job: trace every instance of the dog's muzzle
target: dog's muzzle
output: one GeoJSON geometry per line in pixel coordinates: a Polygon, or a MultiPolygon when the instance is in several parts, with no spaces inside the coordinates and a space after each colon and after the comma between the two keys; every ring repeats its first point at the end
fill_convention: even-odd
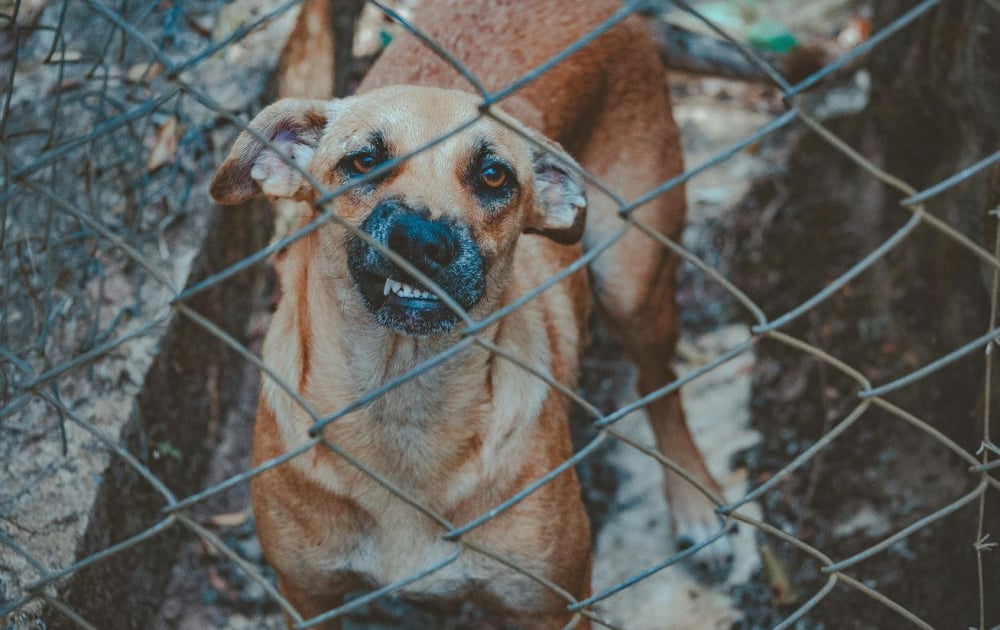
{"type": "MultiPolygon", "coordinates": [[[[361,226],[362,231],[403,258],[434,282],[467,312],[483,297],[485,290],[483,262],[479,248],[464,224],[450,219],[431,219],[428,209],[413,209],[399,200],[386,200],[378,205],[361,226]]],[[[349,269],[363,302],[381,324],[403,334],[421,336],[444,332],[454,327],[460,319],[430,288],[424,286],[372,246],[353,234],[348,237],[349,269]]]]}

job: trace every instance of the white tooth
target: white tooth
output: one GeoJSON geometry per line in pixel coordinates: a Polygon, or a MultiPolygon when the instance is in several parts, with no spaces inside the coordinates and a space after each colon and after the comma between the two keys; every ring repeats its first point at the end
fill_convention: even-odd
{"type": "Polygon", "coordinates": [[[578,195],[572,200],[571,204],[577,208],[583,208],[587,206],[586,201],[583,195],[578,195]]]}
{"type": "Polygon", "coordinates": [[[391,292],[401,297],[408,298],[431,299],[436,299],[435,294],[428,292],[406,283],[387,279],[383,291],[386,296],[391,292]]]}

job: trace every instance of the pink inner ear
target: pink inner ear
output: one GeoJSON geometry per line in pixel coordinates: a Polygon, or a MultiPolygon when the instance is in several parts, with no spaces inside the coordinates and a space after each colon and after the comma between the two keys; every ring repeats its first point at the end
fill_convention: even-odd
{"type": "Polygon", "coordinates": [[[539,185],[538,187],[541,197],[540,202],[547,208],[553,208],[562,203],[564,194],[564,187],[560,185],[559,178],[551,175],[549,171],[549,174],[545,173],[539,175],[538,180],[539,185]]]}
{"type": "Polygon", "coordinates": [[[552,165],[548,165],[536,172],[536,182],[539,201],[549,212],[558,215],[564,212],[575,216],[576,211],[587,206],[581,182],[568,173],[552,165]]]}
{"type": "Polygon", "coordinates": [[[273,143],[278,146],[282,146],[286,143],[293,143],[297,138],[299,134],[299,131],[295,129],[286,127],[278,131],[273,140],[273,143]]]}
{"type": "Polygon", "coordinates": [[[264,147],[253,134],[245,132],[240,135],[226,160],[214,177],[211,192],[214,198],[223,204],[237,204],[262,192],[272,197],[309,196],[311,187],[306,185],[300,171],[308,166],[328,120],[330,102],[295,99],[285,99],[267,107],[252,120],[250,127],[259,135],[270,139],[273,150],[264,147]],[[295,169],[289,162],[300,167],[295,169]]]}
{"type": "Polygon", "coordinates": [[[280,133],[272,140],[280,154],[268,149],[263,150],[254,161],[250,174],[265,194],[274,197],[295,197],[304,185],[303,177],[299,169],[307,169],[314,153],[313,147],[295,142],[297,135],[280,133]]]}

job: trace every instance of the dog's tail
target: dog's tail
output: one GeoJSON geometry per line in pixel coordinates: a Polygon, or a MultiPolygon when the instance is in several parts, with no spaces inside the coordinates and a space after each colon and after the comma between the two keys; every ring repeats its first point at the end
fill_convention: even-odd
{"type": "MultiPolygon", "coordinates": [[[[736,45],[723,39],[718,39],[691,31],[656,17],[651,17],[652,31],[660,52],[661,59],[667,67],[680,71],[752,82],[770,82],[771,78],[761,66],[750,61],[736,45]]],[[[768,64],[791,82],[795,83],[821,68],[824,64],[822,51],[808,46],[799,46],[785,54],[756,52],[759,61],[768,64]]]]}
{"type": "Polygon", "coordinates": [[[336,65],[332,8],[331,0],[303,0],[297,19],[279,58],[276,76],[276,94],[279,99],[289,97],[327,99],[334,97],[335,87],[334,78],[336,65]]]}

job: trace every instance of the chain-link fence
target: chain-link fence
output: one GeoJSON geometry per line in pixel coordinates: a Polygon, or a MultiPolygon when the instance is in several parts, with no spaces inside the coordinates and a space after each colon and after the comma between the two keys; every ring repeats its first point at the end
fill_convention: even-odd
{"type": "MultiPolygon", "coordinates": [[[[13,627],[45,611],[50,624],[129,626],[134,599],[155,599],[159,582],[146,583],[150,557],[172,558],[178,540],[193,535],[229,559],[301,628],[338,618],[444,568],[464,554],[481,554],[542,584],[598,626],[620,627],[600,613],[600,602],[720,541],[738,522],[801,550],[819,562],[827,583],[777,626],[793,627],[839,585],[861,592],[920,628],[930,625],[853,573],[859,565],[970,504],[979,504],[975,552],[979,567],[979,628],[988,627],[983,556],[993,549],[984,507],[1000,484],[993,474],[1000,451],[990,440],[992,349],[1000,337],[996,309],[1000,272],[996,212],[981,242],[926,210],[925,203],[969,180],[995,175],[1000,152],[954,166],[955,175],[922,190],[886,172],[832,132],[811,110],[803,95],[939,9],[940,0],[925,0],[810,77],[793,85],[750,50],[731,40],[781,90],[787,109],[750,136],[619,208],[621,228],[578,260],[507,308],[476,322],[458,308],[465,329],[460,343],[329,415],[318,414],[296,395],[293,384],[280,384],[314,419],[313,437],[300,448],[203,488],[200,483],[226,414],[239,405],[235,384],[241,364],[266,373],[245,320],[254,296],[263,294],[269,257],[338,216],[322,210],[309,225],[265,246],[266,213],[213,215],[206,210],[208,182],[237,129],[246,129],[245,115],[259,110],[262,82],[256,78],[273,64],[297,4],[209,3],[193,7],[178,2],[18,1],[2,3],[0,51],[7,73],[3,94],[0,222],[3,300],[0,309],[0,447],[3,461],[0,494],[0,618],[13,627]],[[905,197],[896,211],[907,220],[895,233],[787,313],[769,315],[728,278],[676,241],[637,220],[631,211],[783,129],[796,124],[815,132],[869,177],[897,190],[905,197]],[[475,519],[455,524],[365,465],[365,453],[348,452],[323,438],[322,428],[475,345],[543,380],[589,415],[593,435],[574,455],[475,519]],[[641,231],[686,261],[740,304],[752,322],[752,337],[653,393],[607,413],[536,366],[504,352],[482,334],[486,327],[554,285],[633,229],[641,231]],[[327,449],[440,526],[441,537],[455,547],[447,559],[317,616],[305,620],[262,573],[195,516],[198,506],[248,482],[250,478],[314,449],[327,449]],[[466,536],[594,453],[607,441],[618,441],[690,480],[718,507],[718,532],[669,557],[650,559],[648,568],[617,584],[594,584],[594,595],[579,602],[562,588],[466,536]],[[764,342],[781,344],[816,359],[856,383],[853,403],[820,438],[736,502],[726,502],[660,454],[617,431],[615,423],[764,342]],[[937,509],[914,515],[910,524],[848,558],[836,558],[769,523],[748,516],[743,507],[778,488],[877,408],[931,437],[967,465],[958,474],[973,483],[937,509]],[[981,335],[927,363],[875,381],[838,358],[838,352],[789,335],[787,328],[879,263],[921,228],[931,229],[977,258],[984,268],[993,308],[981,335]],[[985,348],[985,377],[979,450],[953,442],[916,410],[895,405],[887,396],[985,348]]],[[[588,36],[500,92],[489,92],[446,51],[429,41],[428,46],[465,74],[486,107],[509,96],[630,15],[649,9],[649,2],[627,2],[588,36]]],[[[372,2],[409,31],[420,33],[389,7],[372,2]]],[[[671,2],[673,8],[701,18],[686,2],[671,2]]],[[[583,173],[592,186],[605,189],[598,177],[583,173]]],[[[318,208],[341,191],[325,191],[318,208]]]]}

